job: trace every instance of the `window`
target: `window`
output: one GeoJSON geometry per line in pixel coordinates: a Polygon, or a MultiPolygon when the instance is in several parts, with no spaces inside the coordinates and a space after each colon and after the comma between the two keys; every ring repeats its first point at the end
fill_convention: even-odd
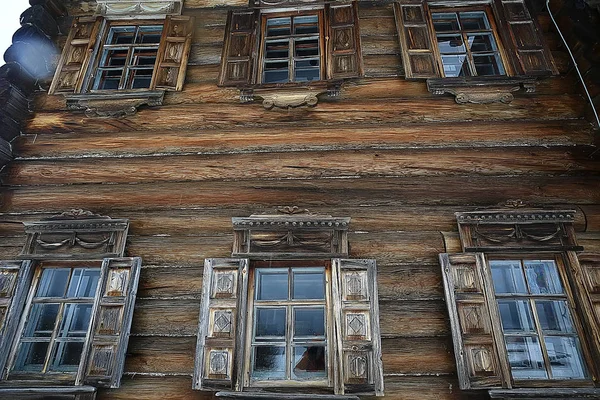
{"type": "Polygon", "coordinates": [[[110,26],[106,40],[101,46],[98,66],[92,89],[137,89],[150,87],[163,27],[162,25],[148,25],[120,26],[115,24],[110,26]]]}
{"type": "Polygon", "coordinates": [[[291,380],[319,383],[326,387],[329,367],[327,343],[328,309],[326,297],[326,280],[324,267],[298,267],[281,268],[254,268],[254,294],[250,296],[253,300],[251,321],[252,339],[250,344],[251,364],[251,385],[262,381],[291,380]]]}
{"type": "Polygon", "coordinates": [[[264,15],[262,21],[264,28],[262,36],[263,40],[262,51],[262,83],[279,83],[317,81],[321,79],[322,73],[321,55],[323,54],[321,29],[322,23],[322,12],[316,13],[297,13],[274,16],[264,15]]]}
{"type": "Polygon", "coordinates": [[[174,15],[161,20],[124,20],[112,21],[106,18],[84,17],[75,18],[70,31],[52,83],[48,93],[88,93],[102,91],[125,90],[134,91],[162,89],[173,90],[182,90],[193,29],[193,18],[174,15]]]}
{"type": "MultiPolygon", "coordinates": [[[[1,386],[11,389],[11,382],[17,382],[21,388],[26,381],[64,386],[66,393],[73,393],[73,387],[87,385],[98,387],[118,387],[121,379],[140,270],[141,259],[123,257],[129,222],[125,220],[103,217],[79,210],[73,210],[47,220],[25,223],[27,238],[22,254],[26,261],[0,261],[0,379],[8,381],[1,386]]],[[[80,393],[87,393],[91,387],[87,387],[80,393]]]]}
{"type": "Polygon", "coordinates": [[[506,75],[497,42],[496,35],[488,17],[489,7],[482,10],[472,9],[463,11],[443,10],[437,10],[431,13],[442,69],[443,77],[475,76],[506,75]]]}
{"type": "Polygon", "coordinates": [[[307,399],[316,392],[333,394],[356,393],[383,395],[383,379],[376,279],[376,265],[374,260],[338,258],[347,254],[347,230],[349,219],[310,215],[256,216],[233,219],[235,232],[233,255],[241,258],[206,259],[205,264],[194,382],[194,389],[230,391],[247,391],[249,396],[273,389],[305,394],[307,399]]]}
{"type": "Polygon", "coordinates": [[[535,76],[556,74],[556,68],[535,17],[531,13],[523,0],[492,0],[474,5],[472,1],[456,2],[456,6],[450,8],[425,0],[420,1],[398,0],[395,4],[396,23],[401,44],[403,63],[405,68],[406,78],[432,78],[485,77],[502,75],[513,76],[535,76]]]}
{"type": "Polygon", "coordinates": [[[554,388],[570,387],[569,398],[579,398],[600,393],[589,388],[594,386],[593,378],[599,369],[597,333],[600,327],[600,317],[598,305],[600,258],[594,255],[578,256],[581,247],[577,245],[573,229],[574,211],[507,211],[456,213],[464,253],[440,254],[447,303],[452,329],[460,385],[461,389],[489,389],[493,398],[512,398],[528,388],[528,396],[543,396],[554,388]]]}
{"type": "Polygon", "coordinates": [[[289,83],[304,83],[358,77],[362,74],[362,65],[356,1],[350,4],[328,4],[319,9],[295,7],[293,12],[283,11],[265,3],[263,8],[231,11],[228,18],[219,84],[227,86],[251,87],[253,85],[279,85],[289,83]]]}
{"type": "Polygon", "coordinates": [[[576,327],[573,319],[572,306],[562,281],[556,261],[552,259],[542,260],[514,259],[512,260],[489,260],[497,305],[499,310],[511,373],[514,380],[531,379],[584,379],[589,377],[585,363],[576,327]]]}

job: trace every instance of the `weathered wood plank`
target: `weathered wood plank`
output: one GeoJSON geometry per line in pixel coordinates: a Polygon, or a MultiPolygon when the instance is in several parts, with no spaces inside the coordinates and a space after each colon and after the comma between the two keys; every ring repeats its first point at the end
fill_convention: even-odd
{"type": "Polygon", "coordinates": [[[130,337],[127,353],[125,368],[125,373],[171,373],[192,374],[194,367],[194,362],[196,346],[196,338],[192,336],[186,337],[134,337],[130,337]]]}
{"type": "MultiPolygon", "coordinates": [[[[449,325],[445,303],[441,300],[426,300],[402,301],[394,300],[392,301],[380,301],[380,318],[381,334],[383,338],[400,337],[432,337],[449,335],[449,325]]],[[[131,331],[132,335],[139,336],[155,335],[160,336],[195,336],[197,331],[200,301],[196,299],[149,299],[137,299],[133,319],[131,331]]]]}
{"type": "Polygon", "coordinates": [[[409,205],[486,205],[503,203],[508,199],[518,198],[530,204],[600,204],[600,177],[592,176],[494,176],[468,176],[445,176],[351,179],[318,179],[306,180],[213,182],[209,185],[204,183],[178,182],[161,184],[87,185],[24,187],[10,187],[2,192],[0,211],[5,212],[42,211],[51,212],[74,208],[85,208],[106,214],[116,209],[130,209],[184,207],[244,206],[251,207],[270,206],[274,207],[287,204],[296,204],[304,208],[318,207],[324,204],[352,207],[400,204],[409,205]]]}
{"type": "Polygon", "coordinates": [[[513,122],[463,122],[451,124],[441,123],[428,123],[409,125],[381,125],[378,129],[371,125],[342,125],[335,129],[324,129],[316,127],[296,127],[292,130],[277,128],[267,130],[254,128],[235,130],[205,130],[201,135],[194,131],[173,131],[145,132],[125,131],[108,134],[84,134],[72,133],[56,135],[21,135],[13,142],[14,152],[18,157],[37,158],[52,158],[85,156],[123,156],[178,152],[185,153],[214,153],[268,151],[288,151],[342,149],[439,147],[557,146],[586,145],[592,144],[593,132],[591,125],[585,121],[549,121],[545,122],[522,122],[517,130],[513,122]]]}
{"type": "Polygon", "coordinates": [[[500,152],[497,148],[461,149],[429,149],[340,151],[291,153],[266,153],[252,154],[165,156],[118,159],[93,158],[58,160],[16,161],[7,165],[0,176],[2,183],[8,185],[73,184],[84,183],[133,183],[179,181],[201,181],[245,179],[276,179],[334,177],[404,176],[459,175],[474,173],[488,175],[576,174],[600,170],[600,160],[588,157],[592,150],[585,148],[525,148],[509,147],[500,152]]]}
{"type": "Polygon", "coordinates": [[[364,76],[367,78],[377,78],[384,77],[388,78],[393,77],[403,77],[405,73],[403,65],[400,57],[396,55],[382,54],[376,54],[374,55],[368,54],[363,55],[364,76]]]}
{"type": "Polygon", "coordinates": [[[529,119],[549,120],[578,118],[583,115],[584,105],[578,95],[561,95],[559,96],[538,96],[534,98],[517,98],[508,106],[504,104],[469,105],[457,105],[452,98],[443,96],[425,99],[389,99],[385,101],[355,101],[351,102],[339,101],[324,102],[313,108],[298,108],[286,110],[266,110],[257,104],[222,104],[218,107],[208,103],[204,104],[166,106],[155,108],[141,109],[133,116],[120,119],[86,119],[85,124],[81,124],[81,114],[56,112],[35,114],[25,125],[24,132],[32,134],[77,132],[82,133],[107,133],[111,132],[221,128],[270,127],[287,126],[291,123],[296,127],[310,126],[323,128],[348,123],[378,123],[385,121],[390,124],[444,121],[448,123],[467,120],[486,121],[495,121],[529,119]]]}

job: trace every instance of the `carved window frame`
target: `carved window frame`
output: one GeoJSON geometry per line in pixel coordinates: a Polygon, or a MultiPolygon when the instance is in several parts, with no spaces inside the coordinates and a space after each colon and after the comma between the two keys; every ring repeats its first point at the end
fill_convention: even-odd
{"type": "Polygon", "coordinates": [[[501,209],[497,210],[456,213],[463,253],[440,254],[446,300],[450,317],[460,388],[464,390],[488,389],[492,398],[517,398],[525,393],[532,398],[560,398],[579,399],[592,394],[600,396],[600,389],[594,389],[600,365],[597,359],[599,352],[597,335],[600,330],[600,315],[597,307],[600,289],[600,257],[593,253],[578,255],[583,249],[577,242],[573,225],[575,218],[575,210],[540,210],[501,209]],[[574,332],[578,338],[588,376],[583,379],[515,379],[510,369],[508,353],[497,300],[511,295],[496,295],[491,271],[490,260],[554,260],[570,310],[574,332]]]}
{"type": "MultiPolygon", "coordinates": [[[[4,391],[19,396],[19,390],[12,387],[12,382],[18,382],[19,387],[30,381],[38,386],[64,385],[64,389],[48,390],[43,387],[38,390],[31,389],[29,393],[52,393],[68,395],[72,393],[75,399],[93,398],[96,387],[119,387],[123,369],[142,260],[138,257],[124,257],[125,245],[129,224],[128,219],[114,219],[81,210],[72,210],[39,222],[24,222],[27,239],[18,261],[0,261],[0,312],[0,380],[4,391]],[[42,372],[18,370],[14,368],[24,332],[31,314],[32,304],[49,302],[64,304],[83,303],[91,305],[89,324],[82,342],[83,346],[79,364],[75,370],[42,372]],[[56,298],[35,298],[42,273],[47,268],[62,268],[70,270],[70,276],[76,268],[94,268],[100,271],[94,297],[74,298],[65,294],[56,298]]],[[[50,347],[56,342],[58,323],[63,320],[59,312],[55,318],[53,333],[49,339],[50,347]]],[[[55,355],[50,354],[50,363],[55,355]]]]}

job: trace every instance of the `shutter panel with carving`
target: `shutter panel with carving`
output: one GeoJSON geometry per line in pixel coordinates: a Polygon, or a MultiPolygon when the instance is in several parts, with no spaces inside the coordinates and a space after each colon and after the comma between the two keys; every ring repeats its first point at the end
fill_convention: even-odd
{"type": "Polygon", "coordinates": [[[206,259],[204,267],[202,299],[196,355],[196,361],[193,385],[194,389],[225,389],[242,390],[242,370],[244,347],[245,326],[247,311],[248,269],[249,261],[245,259],[234,259],[220,258],[218,259],[206,259]]]}
{"type": "Polygon", "coordinates": [[[381,340],[380,336],[378,294],[376,280],[377,273],[375,260],[359,259],[332,259],[332,287],[334,322],[334,344],[337,368],[334,368],[334,386],[337,394],[356,393],[383,395],[383,369],[381,357],[381,340]]]}
{"type": "Polygon", "coordinates": [[[101,18],[84,17],[74,18],[74,20],[70,30],[51,85],[49,90],[49,94],[53,94],[57,92],[73,92],[77,93],[81,91],[85,76],[99,32],[102,21],[101,18]]]}
{"type": "Polygon", "coordinates": [[[435,42],[432,38],[431,29],[428,23],[428,12],[424,3],[420,1],[408,0],[404,0],[394,4],[394,11],[399,38],[402,50],[403,63],[407,79],[416,78],[431,78],[440,76],[438,62],[436,54],[435,42]]]}
{"type": "Polygon", "coordinates": [[[239,85],[250,84],[254,81],[253,77],[257,50],[256,46],[258,23],[258,10],[246,9],[248,10],[230,11],[228,15],[227,26],[225,37],[222,58],[221,72],[219,80],[219,85],[239,85]]]}
{"type": "Polygon", "coordinates": [[[536,20],[530,13],[524,0],[496,0],[495,5],[505,17],[500,19],[506,32],[502,32],[504,42],[512,47],[513,52],[513,57],[516,57],[515,63],[519,74],[526,75],[554,75],[558,73],[554,62],[546,45],[540,28],[536,20]]]}
{"type": "Polygon", "coordinates": [[[493,297],[491,276],[485,267],[485,261],[483,253],[468,253],[448,254],[440,254],[446,299],[452,332],[460,389],[503,388],[504,378],[509,379],[510,374],[506,360],[506,351],[503,343],[499,313],[493,297]]]}
{"type": "Polygon", "coordinates": [[[119,387],[125,359],[141,266],[141,257],[133,258],[105,258],[102,263],[101,276],[93,310],[93,315],[86,347],[82,356],[84,361],[80,367],[77,379],[78,383],[90,384],[99,387],[119,387]]]}
{"type": "Polygon", "coordinates": [[[357,1],[350,4],[335,5],[331,5],[328,10],[328,38],[327,48],[328,54],[327,71],[328,79],[337,79],[359,77],[362,73],[362,59],[360,47],[360,39],[358,18],[357,1]]]}
{"type": "MultiPolygon", "coordinates": [[[[600,374],[600,253],[582,253],[578,255],[572,251],[568,251],[567,256],[570,267],[574,273],[571,279],[575,284],[576,292],[575,301],[581,311],[581,316],[586,327],[584,331],[587,335],[587,341],[590,345],[596,374],[600,374]]],[[[596,375],[596,382],[600,377],[596,375]]]]}
{"type": "Polygon", "coordinates": [[[151,88],[158,88],[181,91],[183,87],[194,27],[194,18],[187,16],[168,16],[165,21],[161,40],[161,44],[158,52],[153,81],[151,88]]]}
{"type": "Polygon", "coordinates": [[[6,364],[12,342],[12,340],[15,336],[20,316],[22,312],[31,282],[33,270],[31,261],[0,261],[0,379],[4,378],[6,364]]]}

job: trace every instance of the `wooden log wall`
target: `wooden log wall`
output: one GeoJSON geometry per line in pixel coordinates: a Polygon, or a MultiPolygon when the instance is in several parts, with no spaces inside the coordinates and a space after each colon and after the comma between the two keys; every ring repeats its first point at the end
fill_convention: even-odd
{"type": "MultiPolygon", "coordinates": [[[[589,251],[600,251],[600,195],[599,154],[594,146],[594,129],[584,117],[586,104],[577,89],[577,82],[546,14],[539,17],[562,75],[539,81],[536,93],[517,92],[512,104],[458,105],[451,96],[430,95],[423,81],[405,81],[391,2],[359,2],[361,39],[366,77],[343,84],[341,99],[324,101],[313,108],[265,111],[260,104],[240,104],[236,90],[216,86],[228,6],[245,6],[247,1],[187,0],[183,14],[195,16],[196,24],[184,91],[166,94],[164,106],[140,109],[136,115],[120,119],[89,119],[79,112],[66,111],[65,98],[41,93],[34,99],[35,114],[25,123],[23,134],[13,142],[15,159],[2,170],[0,200],[0,259],[16,257],[25,240],[20,222],[40,219],[75,207],[132,221],[126,253],[144,258],[122,388],[99,391],[98,399],[211,399],[213,394],[191,391],[191,386],[204,258],[230,256],[233,236],[231,217],[274,212],[278,206],[296,205],[315,213],[352,217],[349,236],[351,257],[377,259],[379,287],[386,399],[450,400],[467,398],[458,387],[437,253],[460,250],[454,212],[488,207],[518,199],[533,206],[576,208],[578,240],[589,251]]],[[[82,2],[69,8],[69,15],[84,15],[93,10],[92,2],[82,2]]]]}

